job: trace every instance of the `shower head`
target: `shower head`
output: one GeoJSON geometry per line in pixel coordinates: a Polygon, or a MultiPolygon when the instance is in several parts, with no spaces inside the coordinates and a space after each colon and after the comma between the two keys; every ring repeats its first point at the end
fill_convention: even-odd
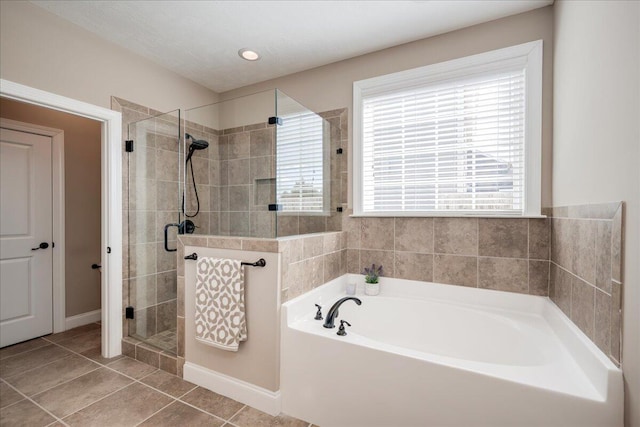
{"type": "Polygon", "coordinates": [[[192,135],[185,133],[185,139],[191,139],[191,143],[189,147],[189,150],[187,155],[186,162],[190,162],[189,161],[193,155],[194,151],[198,150],[202,150],[208,148],[209,144],[207,141],[203,140],[199,140],[195,139],[192,135]]]}
{"type": "Polygon", "coordinates": [[[185,134],[186,139],[191,139],[191,146],[190,144],[189,149],[190,151],[197,150],[202,150],[208,148],[209,144],[207,141],[203,140],[199,140],[195,139],[192,135],[188,134],[185,134]]]}

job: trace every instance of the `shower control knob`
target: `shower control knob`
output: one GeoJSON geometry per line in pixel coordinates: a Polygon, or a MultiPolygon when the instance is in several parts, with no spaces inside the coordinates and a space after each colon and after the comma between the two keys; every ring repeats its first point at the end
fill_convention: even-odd
{"type": "Polygon", "coordinates": [[[32,252],[33,251],[41,249],[46,249],[50,246],[49,245],[47,242],[43,242],[39,244],[39,246],[35,248],[31,248],[32,252]]]}

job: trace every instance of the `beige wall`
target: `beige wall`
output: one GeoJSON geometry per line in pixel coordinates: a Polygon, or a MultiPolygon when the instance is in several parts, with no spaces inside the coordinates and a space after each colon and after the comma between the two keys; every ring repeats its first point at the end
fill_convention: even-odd
{"type": "MultiPolygon", "coordinates": [[[[552,74],[552,62],[553,10],[550,6],[525,13],[391,48],[336,63],[238,89],[220,94],[221,99],[228,99],[273,88],[277,88],[314,111],[325,111],[345,107],[349,107],[349,126],[352,130],[351,122],[352,94],[354,81],[449,60],[540,39],[544,40],[543,101],[543,161],[542,186],[542,206],[551,206],[552,74]]],[[[351,145],[351,134],[349,140],[351,145]]]]}
{"type": "Polygon", "coordinates": [[[91,264],[100,262],[101,199],[100,201],[101,183],[100,168],[101,124],[96,121],[52,110],[1,98],[0,103],[0,116],[9,119],[64,130],[65,194],[65,304],[67,317],[99,309],[101,305],[100,296],[100,271],[91,269],[91,264]]]}
{"type": "Polygon", "coordinates": [[[554,91],[553,206],[571,205],[621,200],[626,202],[624,242],[623,350],[622,362],[625,378],[626,426],[640,426],[640,273],[639,269],[640,251],[640,86],[640,3],[621,1],[557,1],[555,5],[554,91]]]}
{"type": "Polygon", "coordinates": [[[0,1],[0,78],[12,81],[107,108],[110,108],[110,99],[112,95],[124,98],[160,111],[168,111],[178,108],[189,108],[217,101],[217,94],[197,84],[124,49],[101,39],[89,32],[56,16],[26,1],[0,1]]]}

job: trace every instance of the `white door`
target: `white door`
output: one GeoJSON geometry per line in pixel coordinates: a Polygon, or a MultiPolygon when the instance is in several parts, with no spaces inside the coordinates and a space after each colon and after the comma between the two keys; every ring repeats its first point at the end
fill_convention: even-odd
{"type": "Polygon", "coordinates": [[[52,204],[51,137],[1,128],[0,133],[0,347],[52,333],[52,204]]]}

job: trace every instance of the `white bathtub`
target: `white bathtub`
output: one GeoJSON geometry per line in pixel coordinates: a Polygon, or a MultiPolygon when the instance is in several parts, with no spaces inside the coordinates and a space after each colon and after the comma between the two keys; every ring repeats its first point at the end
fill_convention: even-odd
{"type": "Polygon", "coordinates": [[[281,387],[283,412],[324,427],[421,426],[581,426],[614,427],[623,424],[623,390],[622,373],[548,298],[479,289],[384,278],[380,296],[368,297],[358,293],[362,306],[348,300],[341,307],[335,329],[326,329],[314,318],[316,302],[321,305],[325,316],[332,304],[344,295],[347,281],[364,281],[360,275],[345,275],[282,305],[281,387]],[[343,337],[336,335],[339,319],[347,320],[353,325],[343,337]]]}

